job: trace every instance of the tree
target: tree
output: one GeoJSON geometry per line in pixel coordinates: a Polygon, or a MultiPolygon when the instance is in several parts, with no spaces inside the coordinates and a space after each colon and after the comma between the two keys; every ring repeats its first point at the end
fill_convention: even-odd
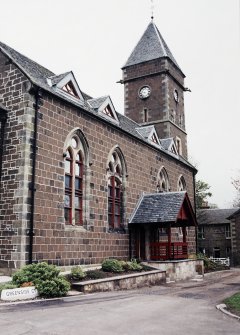
{"type": "Polygon", "coordinates": [[[210,189],[210,185],[207,183],[201,180],[197,180],[196,183],[195,187],[196,201],[196,208],[200,208],[205,206],[203,205],[207,202],[207,198],[212,196],[212,193],[208,191],[210,189]]]}
{"type": "Polygon", "coordinates": [[[232,179],[232,183],[237,192],[237,195],[235,199],[234,198],[233,206],[236,207],[240,207],[240,178],[236,178],[238,179],[232,179]]]}

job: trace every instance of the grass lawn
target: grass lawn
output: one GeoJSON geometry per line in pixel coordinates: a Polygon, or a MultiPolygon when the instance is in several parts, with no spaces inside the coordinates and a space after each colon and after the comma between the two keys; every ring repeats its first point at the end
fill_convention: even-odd
{"type": "Polygon", "coordinates": [[[224,302],[229,310],[235,314],[239,316],[240,316],[240,291],[232,296],[224,300],[224,302]]]}

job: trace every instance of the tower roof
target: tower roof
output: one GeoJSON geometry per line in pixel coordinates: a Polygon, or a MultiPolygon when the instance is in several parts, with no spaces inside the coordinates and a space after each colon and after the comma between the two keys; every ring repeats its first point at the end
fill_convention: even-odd
{"type": "Polygon", "coordinates": [[[128,59],[123,68],[133,65],[152,60],[160,58],[167,57],[176,65],[178,69],[182,72],[165,41],[159,31],[156,25],[152,22],[150,22],[147,28],[139,41],[128,59]]]}

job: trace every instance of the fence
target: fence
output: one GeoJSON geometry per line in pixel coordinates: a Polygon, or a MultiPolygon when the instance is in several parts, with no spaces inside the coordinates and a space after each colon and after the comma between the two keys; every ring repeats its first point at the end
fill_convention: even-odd
{"type": "Polygon", "coordinates": [[[224,265],[229,267],[230,265],[230,261],[229,257],[227,258],[216,258],[210,257],[210,260],[216,263],[224,265]]]}

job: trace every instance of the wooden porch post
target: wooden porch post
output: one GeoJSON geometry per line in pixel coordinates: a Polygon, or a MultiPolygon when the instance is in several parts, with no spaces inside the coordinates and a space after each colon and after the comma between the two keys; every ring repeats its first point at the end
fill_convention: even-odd
{"type": "Polygon", "coordinates": [[[186,243],[186,227],[182,227],[183,237],[183,243],[186,243]]]}
{"type": "Polygon", "coordinates": [[[168,258],[171,259],[171,225],[168,229],[168,258]]]}

